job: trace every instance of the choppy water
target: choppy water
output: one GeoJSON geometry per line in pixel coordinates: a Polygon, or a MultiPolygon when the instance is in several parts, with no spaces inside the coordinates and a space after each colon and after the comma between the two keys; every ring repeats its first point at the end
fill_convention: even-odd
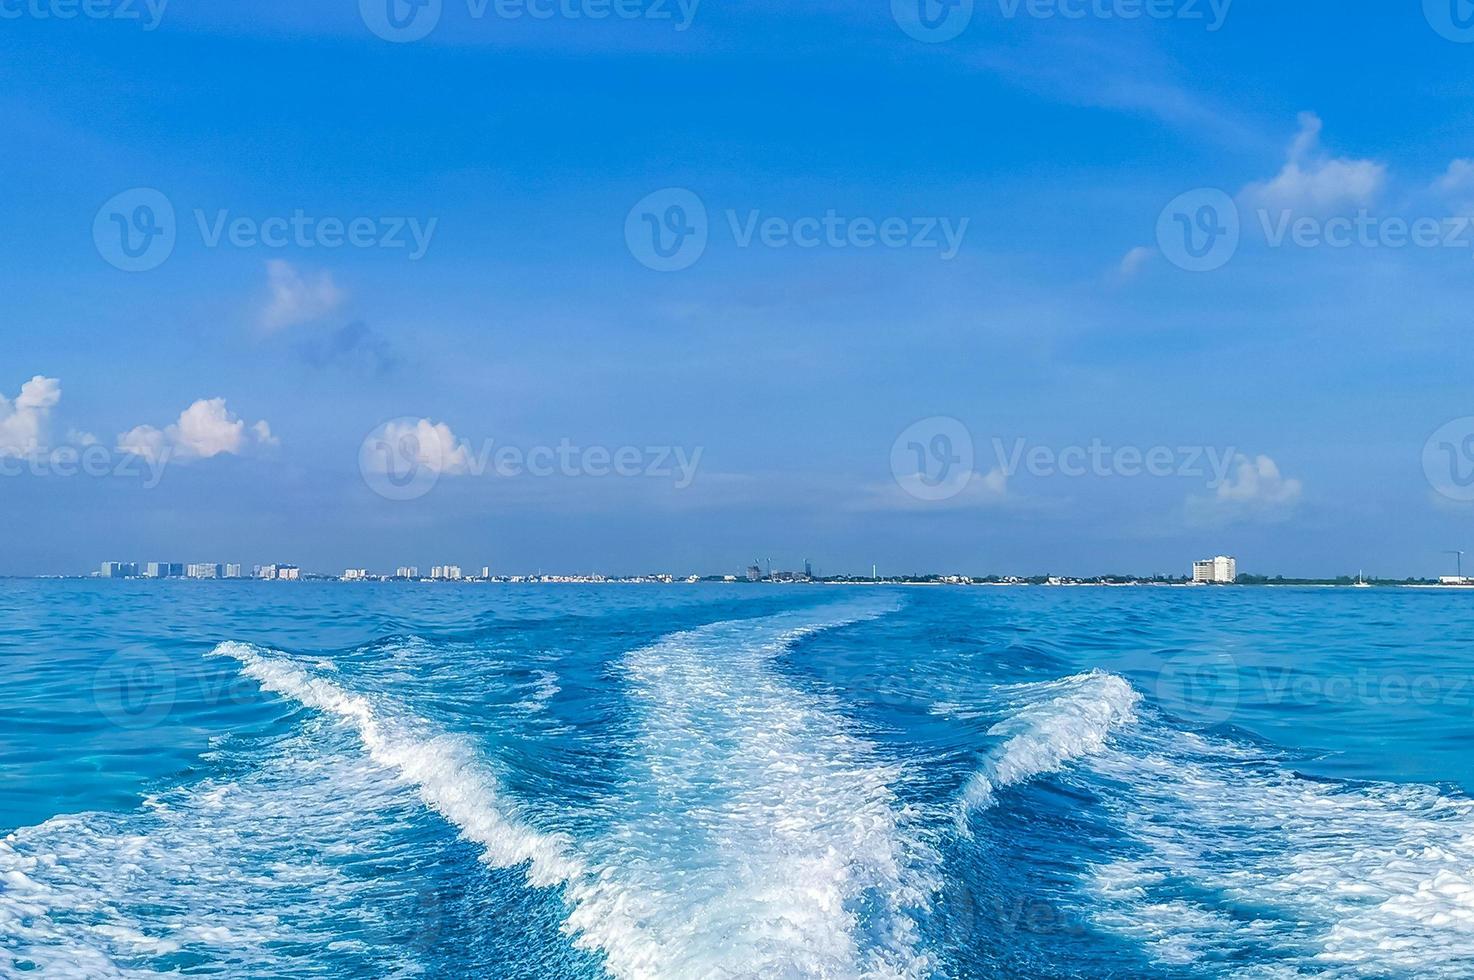
{"type": "Polygon", "coordinates": [[[803,587],[603,587],[0,582],[0,976],[144,977],[175,973],[244,977],[1355,977],[1474,976],[1474,689],[1474,595],[1420,590],[906,589],[803,587]]]}

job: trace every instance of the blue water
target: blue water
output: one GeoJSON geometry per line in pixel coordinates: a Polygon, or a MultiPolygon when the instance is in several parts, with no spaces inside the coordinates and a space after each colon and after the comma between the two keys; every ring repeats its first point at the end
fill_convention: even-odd
{"type": "Polygon", "coordinates": [[[242,977],[1466,977],[1474,972],[1474,717],[1474,596],[1441,590],[692,587],[10,581],[0,591],[0,976],[94,977],[178,974],[242,977]]]}

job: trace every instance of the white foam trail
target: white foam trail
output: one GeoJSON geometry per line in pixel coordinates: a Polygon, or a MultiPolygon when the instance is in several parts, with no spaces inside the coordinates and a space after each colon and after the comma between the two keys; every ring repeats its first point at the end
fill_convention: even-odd
{"type": "Polygon", "coordinates": [[[769,664],[802,636],[871,615],[873,611],[837,617],[831,609],[824,621],[806,622],[794,617],[720,624],[672,636],[628,655],[623,666],[640,722],[639,743],[626,778],[627,816],[588,848],[599,869],[598,885],[581,896],[570,921],[607,951],[610,972],[627,977],[908,977],[930,975],[910,912],[926,907],[933,884],[924,873],[930,851],[909,829],[910,815],[898,803],[891,786],[901,778],[826,700],[789,683],[769,664]],[[633,938],[623,922],[632,917],[647,929],[633,938]]]}
{"type": "Polygon", "coordinates": [[[1095,917],[1100,927],[1137,940],[1164,962],[1204,964],[1230,962],[1273,948],[1287,976],[1376,977],[1395,975],[1463,978],[1474,974],[1474,800],[1447,797],[1431,786],[1356,785],[1308,780],[1263,759],[1245,759],[1230,746],[1180,732],[1144,742],[1134,753],[1107,752],[1094,767],[1120,784],[1122,791],[1104,798],[1145,853],[1100,864],[1086,880],[1098,904],[1095,917]],[[1223,916],[1213,903],[1247,910],[1253,918],[1223,916]]]}
{"type": "Polygon", "coordinates": [[[515,804],[505,796],[498,780],[465,739],[433,732],[420,720],[382,717],[366,697],[348,692],[333,682],[312,676],[292,663],[262,655],[258,649],[245,644],[229,642],[218,645],[213,654],[240,660],[244,674],[257,680],[264,688],[346,721],[354,728],[371,759],[412,781],[424,803],[458,827],[464,837],[481,845],[485,863],[502,869],[527,864],[527,879],[533,886],[548,887],[570,882],[584,874],[584,867],[572,852],[570,837],[535,830],[518,817],[515,804]]]}
{"type": "Polygon", "coordinates": [[[423,801],[483,847],[484,861],[499,868],[525,866],[530,885],[562,888],[575,946],[601,952],[611,975],[639,980],[710,976],[891,977],[925,976],[929,960],[917,951],[917,930],[907,911],[925,906],[933,885],[913,868],[930,854],[924,843],[908,837],[890,783],[899,777],[832,707],[786,683],[766,665],[803,636],[886,612],[871,608],[718,624],[673,636],[629,656],[624,667],[644,722],[626,800],[613,802],[631,815],[608,838],[577,847],[570,836],[535,830],[468,742],[433,729],[246,644],[224,643],[214,652],[235,658],[263,687],[350,723],[372,760],[398,773],[415,787],[423,801]]]}
{"type": "Polygon", "coordinates": [[[1099,670],[1054,681],[1014,686],[1003,690],[1015,693],[1022,704],[1009,718],[990,729],[988,735],[1008,738],[970,779],[963,791],[959,825],[965,830],[968,813],[992,806],[996,790],[1020,784],[1040,775],[1060,770],[1071,761],[1100,752],[1113,731],[1136,720],[1135,708],[1141,696],[1123,678],[1099,670]]]}
{"type": "MultiPolygon", "coordinates": [[[[272,752],[238,780],[208,780],[151,796],[135,812],[62,815],[0,839],[0,977],[134,978],[176,975],[177,961],[160,966],[159,958],[179,953],[199,958],[227,976],[281,976],[314,969],[295,950],[316,950],[340,938],[326,922],[350,920],[367,927],[402,909],[403,894],[394,883],[351,873],[340,860],[322,860],[323,855],[379,854],[390,860],[412,861],[420,854],[403,852],[419,807],[404,784],[340,741],[335,733],[309,729],[272,752]]],[[[391,940],[361,949],[358,964],[372,975],[411,975],[422,968],[415,951],[391,940]]]]}

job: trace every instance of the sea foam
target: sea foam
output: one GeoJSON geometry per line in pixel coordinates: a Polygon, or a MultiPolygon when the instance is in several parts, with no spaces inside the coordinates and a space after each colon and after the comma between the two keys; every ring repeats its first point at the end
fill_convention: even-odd
{"type": "Polygon", "coordinates": [[[1233,742],[1165,730],[1142,738],[1130,751],[1107,751],[1092,767],[1121,788],[1105,800],[1136,845],[1132,854],[1097,864],[1087,877],[1098,927],[1139,941],[1162,962],[1207,966],[1271,952],[1286,976],[1474,976],[1474,801],[1446,795],[1433,786],[1323,782],[1306,778],[1233,742]]]}
{"type": "Polygon", "coordinates": [[[1014,706],[1009,717],[990,728],[988,735],[1006,739],[986,759],[964,788],[959,821],[964,830],[969,813],[992,806],[997,790],[1021,784],[1035,777],[1061,769],[1071,761],[1100,752],[1113,731],[1134,721],[1140,696],[1125,679],[1101,670],[1053,681],[1012,686],[1002,689],[1005,701],[1014,706]]]}
{"type": "Polygon", "coordinates": [[[788,683],[770,664],[805,636],[882,614],[892,607],[864,606],[714,624],[670,637],[628,655],[621,667],[638,715],[637,748],[612,809],[628,814],[607,833],[587,842],[537,828],[469,742],[250,645],[222,643],[214,653],[235,658],[263,687],[350,724],[371,760],[401,775],[428,805],[483,848],[483,860],[498,868],[524,867],[529,885],[560,888],[568,909],[566,927],[577,947],[599,951],[611,975],[632,978],[704,976],[909,977],[928,973],[913,914],[923,910],[935,885],[926,872],[936,856],[911,826],[891,787],[903,775],[895,763],[886,763],[829,700],[788,683]]]}

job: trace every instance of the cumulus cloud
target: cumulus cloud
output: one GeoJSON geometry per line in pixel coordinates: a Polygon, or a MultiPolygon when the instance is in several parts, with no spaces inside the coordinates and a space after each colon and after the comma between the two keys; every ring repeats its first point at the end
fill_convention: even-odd
{"type": "Polygon", "coordinates": [[[38,375],[23,384],[18,395],[13,402],[0,394],[0,456],[25,456],[46,448],[51,411],[59,402],[62,394],[59,380],[38,375]]]}
{"type": "Polygon", "coordinates": [[[1187,502],[1187,515],[1193,523],[1227,523],[1239,521],[1271,521],[1286,518],[1301,498],[1303,487],[1300,480],[1284,476],[1273,459],[1262,454],[1252,458],[1239,453],[1234,459],[1231,470],[1212,496],[1191,496],[1187,502]]]}
{"type": "Polygon", "coordinates": [[[230,412],[223,398],[198,400],[182,412],[177,421],[162,429],[147,425],[140,425],[118,437],[118,450],[137,455],[152,461],[166,458],[179,460],[206,459],[221,455],[241,455],[253,446],[277,444],[267,423],[260,421],[250,426],[230,412]]]}
{"type": "Polygon", "coordinates": [[[460,476],[470,474],[472,462],[469,446],[457,437],[448,425],[423,418],[394,420],[385,424],[366,442],[362,463],[370,473],[395,474],[408,470],[419,470],[440,475],[460,476]]]}
{"type": "Polygon", "coordinates": [[[1300,130],[1291,144],[1286,162],[1280,173],[1270,180],[1249,184],[1240,196],[1249,206],[1319,213],[1350,206],[1366,206],[1372,203],[1386,183],[1387,170],[1384,164],[1369,159],[1333,158],[1322,152],[1320,141],[1323,123],[1315,114],[1307,112],[1299,115],[1300,130]]]}
{"type": "Polygon", "coordinates": [[[346,295],[335,283],[330,274],[324,271],[310,277],[305,276],[289,263],[283,260],[274,259],[266,262],[269,296],[260,318],[262,326],[269,331],[275,331],[320,319],[338,309],[346,299],[346,295]]]}

